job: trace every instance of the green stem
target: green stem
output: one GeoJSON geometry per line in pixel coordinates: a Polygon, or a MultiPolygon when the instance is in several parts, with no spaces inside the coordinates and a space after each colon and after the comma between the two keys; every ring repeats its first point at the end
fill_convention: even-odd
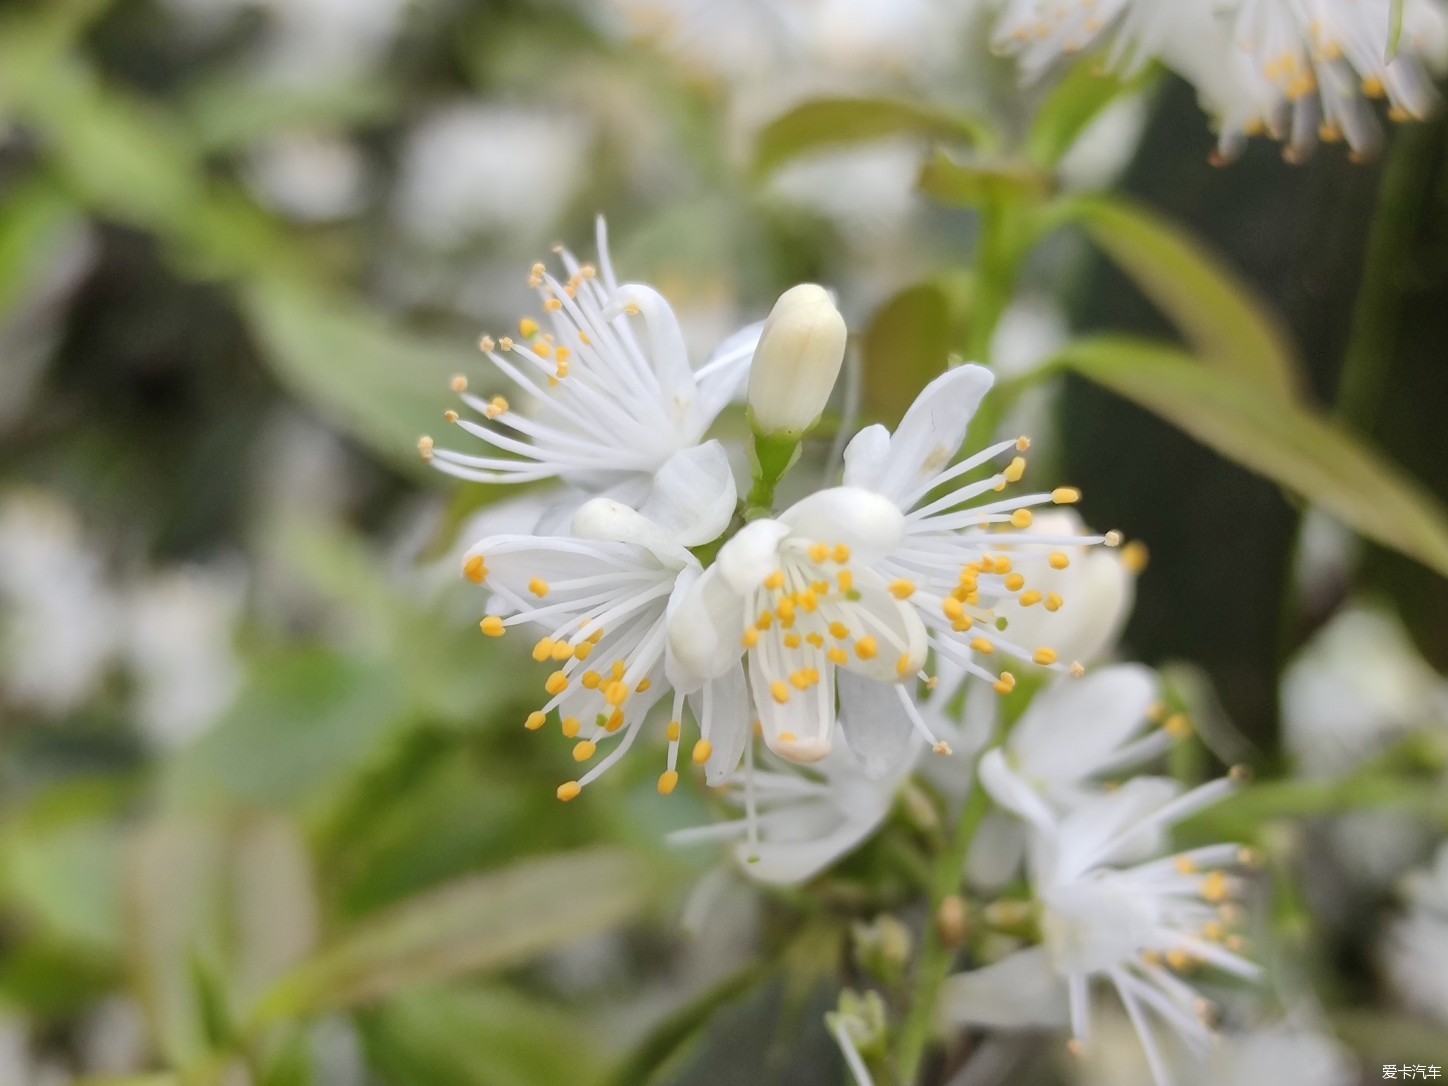
{"type": "MultiPolygon", "coordinates": [[[[925,930],[916,978],[915,997],[901,1030],[897,1057],[898,1079],[901,1086],[911,1086],[916,1080],[934,1028],[938,996],[955,956],[955,947],[946,944],[934,922],[945,899],[958,893],[968,853],[977,831],[991,805],[988,793],[977,784],[972,790],[958,821],[950,845],[938,858],[934,870],[930,899],[930,922],[925,930]]],[[[994,738],[984,750],[995,745],[994,738]]]]}

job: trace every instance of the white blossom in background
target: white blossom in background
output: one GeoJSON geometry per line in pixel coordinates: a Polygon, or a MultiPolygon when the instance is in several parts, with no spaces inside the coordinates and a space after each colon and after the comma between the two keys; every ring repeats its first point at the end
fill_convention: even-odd
{"type": "Polygon", "coordinates": [[[0,499],[0,634],[0,694],[5,701],[50,715],[62,715],[77,708],[97,692],[115,653],[120,630],[117,602],[107,580],[101,555],[83,538],[81,526],[70,508],[43,492],[13,491],[0,499]]]}
{"type": "MultiPolygon", "coordinates": [[[[761,882],[788,885],[804,883],[860,847],[876,832],[891,810],[899,790],[919,760],[915,757],[898,758],[884,775],[871,777],[850,749],[837,746],[815,765],[801,766],[781,761],[771,768],[748,767],[726,782],[725,799],[743,813],[740,818],[671,833],[669,842],[680,845],[712,841],[730,841],[733,858],[747,877],[761,882]]],[[[912,749],[918,754],[928,749],[917,741],[912,749]]]]}
{"type": "Polygon", "coordinates": [[[533,402],[529,411],[515,410],[503,394],[484,399],[470,392],[466,378],[455,378],[454,387],[480,422],[449,412],[447,419],[492,448],[483,456],[437,447],[431,437],[420,439],[419,450],[440,470],[470,481],[500,483],[558,479],[581,491],[607,493],[629,504],[640,500],[658,470],[674,454],[696,444],[743,383],[758,335],[758,327],[745,328],[730,338],[696,370],[691,365],[677,320],[665,299],[650,286],[618,283],[609,257],[605,227],[598,221],[599,265],[581,265],[566,249],[560,253],[567,279],[560,281],[541,264],[535,265],[529,282],[539,293],[543,317],[521,319],[517,336],[484,337],[481,345],[495,369],[533,402]]]}
{"type": "Polygon", "coordinates": [[[558,221],[585,181],[592,141],[591,127],[582,116],[552,108],[503,106],[480,102],[458,102],[433,109],[415,123],[405,138],[394,202],[398,223],[409,236],[426,246],[446,251],[493,235],[521,236],[522,242],[537,243],[536,230],[558,221]]]}
{"type": "Polygon", "coordinates": [[[1242,919],[1242,881],[1228,870],[1252,859],[1236,845],[1207,846],[1143,862],[1123,862],[1174,824],[1220,800],[1236,786],[1229,777],[1181,794],[1172,781],[1138,777],[1058,818],[1042,805],[1036,792],[987,757],[981,764],[980,780],[999,804],[1031,823],[1029,866],[1032,897],[1040,911],[1041,944],[1016,951],[991,965],[947,979],[939,1013],[943,1024],[1027,1028],[1068,1027],[1076,1052],[1088,1051],[1091,1038],[1091,988],[1104,982],[1114,989],[1136,1032],[1158,1086],[1171,1082],[1168,1051],[1160,1044],[1163,1031],[1200,1057],[1212,1049],[1214,1011],[1185,977],[1204,967],[1243,979],[1254,979],[1260,970],[1240,954],[1240,937],[1232,932],[1242,919]]]}
{"type": "Polygon", "coordinates": [[[237,579],[210,570],[184,569],[152,575],[131,588],[125,601],[123,652],[135,684],[133,714],[143,734],[160,748],[182,746],[206,731],[232,703],[242,683],[242,668],[233,645],[243,599],[237,579]]]}
{"type": "Polygon", "coordinates": [[[325,223],[347,218],[361,209],[368,195],[368,167],[362,152],[354,143],[338,135],[322,132],[294,131],[276,134],[260,141],[248,149],[245,166],[246,181],[260,202],[280,214],[304,223],[325,223]]]}
{"type": "Polygon", "coordinates": [[[1286,745],[1300,773],[1313,777],[1336,776],[1347,772],[1391,743],[1427,726],[1448,727],[1448,684],[1421,658],[1398,618],[1380,608],[1355,604],[1341,611],[1302,648],[1286,668],[1281,685],[1281,707],[1286,745]]]}
{"type": "Polygon", "coordinates": [[[1392,923],[1383,948],[1383,961],[1387,975],[1400,1000],[1415,1012],[1448,1026],[1448,844],[1442,844],[1431,867],[1413,873],[1405,880],[1406,914],[1392,923]]]}

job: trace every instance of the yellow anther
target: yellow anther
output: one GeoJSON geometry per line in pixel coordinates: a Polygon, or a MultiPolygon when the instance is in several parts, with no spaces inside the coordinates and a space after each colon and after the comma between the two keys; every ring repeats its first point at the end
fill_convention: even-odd
{"type": "Polygon", "coordinates": [[[493,397],[484,412],[489,419],[495,419],[510,409],[509,403],[505,397],[499,395],[493,397]]]}
{"type": "Polygon", "coordinates": [[[604,724],[605,729],[611,733],[618,731],[622,726],[625,720],[625,715],[621,710],[615,709],[604,724]]]}
{"type": "Polygon", "coordinates": [[[1031,526],[1034,518],[1032,512],[1028,509],[1016,509],[1011,515],[1010,522],[1016,529],[1025,529],[1031,526]]]}
{"type": "Polygon", "coordinates": [[[546,342],[540,342],[533,346],[534,354],[541,359],[547,359],[551,358],[553,351],[552,346],[546,342]]]}
{"type": "Polygon", "coordinates": [[[657,787],[659,793],[666,796],[671,795],[675,790],[679,781],[679,774],[675,771],[671,770],[665,772],[659,777],[657,787]]]}
{"type": "Polygon", "coordinates": [[[1023,607],[1029,607],[1041,602],[1044,597],[1042,593],[1036,590],[1033,590],[1022,593],[1018,600],[1019,604],[1023,607]]]}
{"type": "Polygon", "coordinates": [[[583,762],[588,760],[593,757],[596,752],[596,743],[587,740],[578,742],[573,748],[572,755],[576,762],[583,762]]]}
{"type": "Polygon", "coordinates": [[[1026,468],[1026,462],[1023,457],[1017,456],[1011,460],[1002,473],[1004,477],[1008,482],[1013,483],[1019,482],[1023,476],[1026,468]]]}
{"type": "Polygon", "coordinates": [[[848,654],[842,649],[836,647],[828,650],[826,656],[829,661],[837,666],[844,666],[848,664],[849,658],[848,654]]]}
{"type": "Polygon", "coordinates": [[[531,593],[537,597],[541,598],[545,597],[549,594],[550,590],[548,583],[540,578],[535,577],[530,580],[528,587],[531,593]]]}
{"type": "Polygon", "coordinates": [[[910,598],[916,590],[916,585],[910,580],[903,579],[897,580],[890,584],[889,589],[890,593],[898,600],[904,600],[910,598]]]}
{"type": "Polygon", "coordinates": [[[854,591],[853,578],[853,571],[843,570],[838,573],[836,580],[839,588],[842,593],[849,594],[854,591]]]}
{"type": "Polygon", "coordinates": [[[897,662],[897,674],[902,677],[908,676],[915,670],[912,659],[909,653],[903,653],[899,658],[897,662]]]}
{"type": "Polygon", "coordinates": [[[476,555],[466,561],[463,568],[464,577],[475,584],[482,584],[486,579],[487,570],[484,556],[476,555]]]}
{"type": "Polygon", "coordinates": [[[590,690],[594,690],[598,688],[602,680],[601,676],[597,671],[589,670],[584,672],[581,678],[581,683],[584,688],[590,690]]]}
{"type": "Polygon", "coordinates": [[[450,424],[456,424],[459,420],[459,413],[450,409],[444,412],[443,417],[446,422],[450,424]]]}
{"type": "Polygon", "coordinates": [[[1058,662],[1059,658],[1058,653],[1054,650],[1042,647],[1036,650],[1032,658],[1035,663],[1041,666],[1051,666],[1058,662]]]}
{"type": "Polygon", "coordinates": [[[1181,855],[1175,858],[1174,866],[1178,873],[1184,875],[1188,875],[1196,873],[1199,869],[1195,861],[1186,855],[1181,855]]]}
{"type": "Polygon", "coordinates": [[[424,434],[417,440],[417,448],[420,455],[424,461],[428,461],[432,460],[434,455],[435,443],[433,438],[424,434]]]}
{"type": "Polygon", "coordinates": [[[557,798],[563,802],[569,802],[576,798],[581,792],[581,785],[576,781],[570,781],[558,786],[556,792],[557,798]]]}
{"type": "Polygon", "coordinates": [[[1070,557],[1066,554],[1062,552],[1053,552],[1049,557],[1048,561],[1052,569],[1061,570],[1068,568],[1070,564],[1070,557]]]}
{"type": "Polygon", "coordinates": [[[1025,579],[1023,575],[1019,573],[1014,573],[1006,576],[1003,582],[1006,589],[1013,592],[1019,591],[1025,586],[1025,579]]]}
{"type": "Polygon", "coordinates": [[[555,357],[560,367],[565,366],[571,357],[571,350],[565,345],[559,345],[555,351],[555,357]]]}
{"type": "Polygon", "coordinates": [[[1188,717],[1180,713],[1170,715],[1162,725],[1163,730],[1172,738],[1180,740],[1189,737],[1192,733],[1192,726],[1188,717]]]}
{"type": "Polygon", "coordinates": [[[942,599],[942,612],[953,621],[958,621],[965,617],[964,606],[961,600],[953,594],[942,599]]]}
{"type": "Polygon", "coordinates": [[[1069,668],[1069,673],[1073,679],[1081,679],[1086,673],[1086,669],[1084,665],[1078,661],[1073,661],[1069,668]]]}
{"type": "Polygon", "coordinates": [[[777,606],[776,612],[782,626],[788,628],[794,624],[796,609],[794,601],[787,597],[780,600],[777,606]]]}
{"type": "Polygon", "coordinates": [[[1212,871],[1203,879],[1200,892],[1202,898],[1210,904],[1221,904],[1230,898],[1230,885],[1224,873],[1220,871],[1212,871]]]}
{"type": "Polygon", "coordinates": [[[1051,498],[1054,503],[1060,505],[1076,504],[1081,498],[1081,493],[1079,489],[1074,487],[1058,487],[1052,491],[1051,498]]]}
{"type": "Polygon", "coordinates": [[[1218,921],[1213,920],[1206,923],[1202,930],[1202,937],[1211,942],[1222,942],[1225,938],[1227,933],[1225,927],[1218,921]]]}
{"type": "Polygon", "coordinates": [[[569,680],[567,676],[562,670],[552,672],[545,683],[545,689],[551,695],[557,695],[566,690],[569,684],[569,680]]]}
{"type": "Polygon", "coordinates": [[[588,641],[584,641],[574,646],[573,651],[574,655],[579,661],[586,661],[593,651],[594,645],[588,641]]]}
{"type": "Polygon", "coordinates": [[[782,571],[776,570],[768,575],[765,579],[764,584],[765,588],[772,591],[778,591],[783,588],[785,581],[785,577],[782,571]]]}
{"type": "Polygon", "coordinates": [[[570,368],[568,362],[563,360],[559,360],[556,367],[555,376],[560,380],[569,376],[570,368]]]}
{"type": "Polygon", "coordinates": [[[1369,98],[1380,98],[1384,96],[1385,92],[1384,84],[1381,79],[1375,76],[1369,76],[1362,81],[1362,90],[1364,95],[1369,98]]]}
{"type": "Polygon", "coordinates": [[[811,632],[805,637],[806,642],[814,648],[819,649],[824,647],[825,642],[823,636],[817,632],[811,632]]]}
{"type": "Polygon", "coordinates": [[[456,393],[462,393],[466,391],[468,387],[468,379],[463,375],[459,374],[452,377],[450,381],[450,388],[456,393]]]}
{"type": "Polygon", "coordinates": [[[703,765],[709,760],[713,752],[712,742],[707,739],[700,739],[694,745],[691,756],[692,761],[697,765],[703,765]]]}
{"type": "Polygon", "coordinates": [[[785,647],[789,649],[799,649],[804,641],[799,633],[790,633],[783,638],[785,647]]]}
{"type": "Polygon", "coordinates": [[[552,660],[560,662],[565,661],[573,657],[574,651],[573,647],[566,642],[560,640],[554,644],[552,654],[552,660]]]}
{"type": "Polygon", "coordinates": [[[669,722],[666,729],[666,739],[670,742],[676,742],[680,739],[681,731],[681,721],[674,720],[669,722]]]}
{"type": "Polygon", "coordinates": [[[620,681],[614,681],[606,686],[604,691],[605,699],[608,703],[616,708],[625,703],[629,696],[630,692],[626,684],[620,681]]]}
{"type": "Polygon", "coordinates": [[[1016,683],[1014,676],[1008,672],[1002,672],[993,687],[996,692],[1001,695],[1008,695],[1014,690],[1016,683]]]}
{"type": "Polygon", "coordinates": [[[529,714],[524,724],[525,728],[531,731],[536,731],[543,727],[546,722],[547,718],[546,714],[541,711],[535,710],[529,714]]]}
{"type": "Polygon", "coordinates": [[[772,683],[770,688],[772,696],[777,703],[784,704],[788,702],[790,695],[788,685],[784,682],[780,681],[776,681],[772,683]]]}
{"type": "Polygon", "coordinates": [[[1045,605],[1046,610],[1053,613],[1059,611],[1063,605],[1064,601],[1062,597],[1055,593],[1048,593],[1046,598],[1045,605]]]}
{"type": "Polygon", "coordinates": [[[995,645],[988,639],[984,637],[977,637],[970,642],[970,648],[974,651],[985,655],[989,655],[995,651],[995,645]]]}
{"type": "Polygon", "coordinates": [[[596,644],[604,637],[605,633],[604,629],[600,628],[591,633],[587,640],[592,644],[596,644]]]}
{"type": "Polygon", "coordinates": [[[1133,540],[1125,545],[1121,552],[1121,560],[1123,565],[1130,573],[1139,575],[1146,569],[1149,563],[1149,552],[1147,546],[1139,540],[1133,540]]]}
{"type": "Polygon", "coordinates": [[[1018,451],[1023,453],[1029,450],[1031,446],[1031,442],[1028,436],[1023,435],[1017,438],[1015,445],[1018,451]]]}
{"type": "Polygon", "coordinates": [[[752,649],[757,646],[760,638],[760,633],[757,628],[751,627],[745,630],[741,640],[742,646],[746,649],[752,649]]]}
{"type": "Polygon", "coordinates": [[[760,613],[756,621],[756,627],[761,631],[768,631],[772,626],[774,619],[773,613],[769,611],[765,611],[760,613]]]}
{"type": "Polygon", "coordinates": [[[514,348],[515,344],[511,337],[504,336],[499,340],[498,345],[504,352],[511,352],[514,348]]]}
{"type": "Polygon", "coordinates": [[[850,560],[851,554],[850,548],[844,544],[837,544],[833,549],[832,556],[835,563],[840,564],[846,563],[850,560]]]}
{"type": "Polygon", "coordinates": [[[991,555],[987,554],[982,556],[977,565],[980,572],[987,573],[996,573],[995,560],[991,555]]]}
{"type": "Polygon", "coordinates": [[[831,636],[838,640],[847,640],[850,636],[850,629],[842,622],[837,620],[830,623],[828,629],[831,636]]]}
{"type": "Polygon", "coordinates": [[[869,660],[875,658],[878,653],[878,644],[875,638],[867,635],[856,642],[855,651],[860,660],[869,660]]]}
{"type": "Polygon", "coordinates": [[[611,675],[614,680],[622,680],[626,671],[626,666],[623,660],[616,660],[611,667],[611,675]]]}
{"type": "Polygon", "coordinates": [[[1009,574],[1012,570],[1012,563],[1010,558],[1005,555],[998,555],[994,558],[993,565],[993,569],[996,574],[1009,574]]]}
{"type": "Polygon", "coordinates": [[[1184,972],[1192,967],[1192,958],[1185,950],[1178,948],[1173,948],[1166,953],[1165,958],[1167,966],[1175,972],[1184,972]]]}
{"type": "Polygon", "coordinates": [[[806,690],[811,685],[808,672],[804,670],[798,670],[790,676],[789,682],[796,688],[801,691],[806,690]]]}
{"type": "Polygon", "coordinates": [[[561,728],[563,736],[569,739],[576,738],[581,730],[581,721],[574,717],[566,717],[561,720],[561,728]]]}
{"type": "Polygon", "coordinates": [[[807,613],[813,613],[817,611],[818,607],[818,600],[813,591],[805,590],[797,595],[797,604],[807,613]]]}
{"type": "Polygon", "coordinates": [[[828,560],[830,552],[829,547],[821,543],[817,543],[810,546],[808,550],[808,555],[811,561],[817,565],[822,564],[828,560]]]}
{"type": "Polygon", "coordinates": [[[492,352],[497,346],[496,341],[489,335],[481,335],[478,341],[478,346],[481,351],[486,352],[492,352]]]}
{"type": "Polygon", "coordinates": [[[652,681],[648,678],[643,678],[636,684],[635,691],[639,693],[647,692],[652,687],[652,681]]]}
{"type": "Polygon", "coordinates": [[[551,657],[554,646],[554,642],[550,638],[544,637],[535,644],[532,650],[532,656],[535,661],[540,662],[546,661],[551,657]]]}
{"type": "Polygon", "coordinates": [[[520,318],[518,327],[520,335],[525,339],[529,339],[538,334],[540,327],[536,320],[528,317],[520,318]]]}
{"type": "Polygon", "coordinates": [[[545,311],[549,313],[557,313],[563,309],[563,302],[558,298],[554,297],[546,300],[544,304],[545,311]]]}
{"type": "Polygon", "coordinates": [[[490,637],[503,637],[505,630],[503,620],[498,616],[488,616],[480,621],[480,628],[483,633],[490,637]]]}

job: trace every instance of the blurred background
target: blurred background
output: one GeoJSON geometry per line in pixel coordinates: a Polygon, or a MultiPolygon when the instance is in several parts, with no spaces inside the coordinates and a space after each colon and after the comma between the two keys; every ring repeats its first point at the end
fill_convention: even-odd
{"type": "MultiPolygon", "coordinates": [[[[591,255],[594,215],[607,213],[616,267],[666,294],[699,355],[797,281],[829,284],[851,322],[861,417],[892,422],[969,332],[951,300],[977,228],[973,213],[928,202],[915,189],[929,141],[908,133],[818,152],[773,121],[816,96],[897,94],[992,117],[1010,144],[1045,95],[988,52],[977,4],[854,4],[807,22],[794,4],[530,0],[15,0],[0,9],[0,1086],[93,1082],[448,1086],[841,1083],[845,1071],[820,1018],[839,993],[842,933],[867,914],[858,885],[891,886],[878,854],[856,857],[813,904],[721,879],[711,856],[665,849],[664,833],[708,818],[703,795],[657,796],[651,758],[619,765],[584,808],[556,804],[569,753],[518,728],[537,681],[509,648],[478,643],[477,600],[456,591],[455,548],[499,493],[429,472],[414,448],[448,405],[448,377],[478,372],[477,336],[508,334],[535,303],[526,274],[557,242],[591,255]],[[709,923],[680,922],[706,892],[709,923]]],[[[1448,921],[1419,917],[1411,890],[1448,824],[1448,591],[1440,574],[1359,541],[1339,524],[1098,386],[1070,378],[1036,385],[1012,407],[1062,474],[1085,489],[1084,516],[1150,547],[1122,654],[1167,668],[1215,754],[1302,790],[1300,816],[1253,828],[1280,843],[1278,919],[1319,1015],[1373,1081],[1380,1062],[1448,1062],[1448,921]],[[1384,764],[1414,789],[1370,790],[1384,764]]],[[[1164,76],[1141,81],[1096,118],[1058,167],[1065,189],[1127,191],[1195,234],[1281,322],[1318,405],[1448,501],[1448,131],[1442,119],[1397,130],[1381,158],[1357,164],[1333,147],[1294,167],[1268,142],[1223,168],[1189,87],[1164,76]]],[[[1038,250],[990,349],[1002,374],[1030,374],[1076,329],[1173,334],[1128,278],[1069,233],[1038,250]]],[[[1027,1060],[1020,1081],[1062,1081],[1060,1059],[1027,1060]]]]}

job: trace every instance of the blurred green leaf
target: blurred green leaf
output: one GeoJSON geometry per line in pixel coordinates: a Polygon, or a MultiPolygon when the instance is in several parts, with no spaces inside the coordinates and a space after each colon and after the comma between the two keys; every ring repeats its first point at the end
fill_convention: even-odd
{"type": "Polygon", "coordinates": [[[615,849],[602,848],[527,860],[495,873],[464,879],[424,893],[366,921],[279,984],[261,1004],[256,1017],[264,1022],[366,1003],[418,985],[516,964],[542,951],[620,923],[645,908],[658,881],[640,857],[615,849]]]}
{"type": "Polygon", "coordinates": [[[579,1017],[504,988],[430,988],[398,997],[361,1020],[367,1051],[378,1070],[392,1081],[413,1086],[538,1086],[547,1082],[586,1086],[598,1080],[601,1062],[579,1017]]]}
{"type": "Polygon", "coordinates": [[[1120,99],[1143,91],[1155,78],[1155,71],[1149,68],[1132,78],[1124,80],[1091,64],[1073,64],[1036,111],[1026,142],[1026,153],[1030,161],[1044,168],[1054,167],[1075,144],[1082,134],[1107,108],[1120,99]]]}
{"type": "Polygon", "coordinates": [[[1105,196],[1076,196],[1057,203],[1049,213],[1054,224],[1073,223],[1081,228],[1177,326],[1205,361],[1254,383],[1259,391],[1281,400],[1295,399],[1303,385],[1292,349],[1277,322],[1220,259],[1184,232],[1151,211],[1120,198],[1105,196]]]}
{"type": "Polygon", "coordinates": [[[920,189],[934,200],[947,206],[976,208],[986,204],[1039,201],[1050,193],[1051,183],[1050,177],[1032,164],[1002,160],[984,160],[966,163],[955,160],[944,151],[937,150],[923,167],[919,182],[920,189]]]}
{"type": "Polygon", "coordinates": [[[181,106],[202,147],[209,152],[240,149],[273,134],[312,130],[330,132],[387,120],[399,107],[398,89],[382,75],[353,82],[330,81],[316,88],[303,85],[260,83],[250,74],[216,76],[198,84],[188,92],[181,106]]]}
{"type": "Polygon", "coordinates": [[[1448,515],[1432,496],[1362,440],[1311,409],[1264,394],[1258,382],[1240,374],[1202,366],[1178,349],[1125,338],[1100,338],[1073,343],[1058,358],[1058,362],[1164,418],[1219,453],[1321,507],[1367,537],[1400,551],[1448,577],[1448,515]]]}
{"type": "Polygon", "coordinates": [[[6,313],[44,278],[44,266],[52,260],[57,249],[84,229],[84,219],[76,205],[46,181],[36,181],[10,189],[0,207],[0,314],[6,313]]]}
{"type": "Polygon", "coordinates": [[[906,289],[884,303],[874,316],[863,337],[862,351],[864,363],[864,405],[866,417],[893,425],[902,417],[920,389],[945,369],[948,355],[955,338],[949,297],[934,283],[923,283],[906,289]]]}
{"type": "Polygon", "coordinates": [[[422,474],[426,470],[416,452],[417,438],[442,426],[442,411],[452,403],[447,380],[476,361],[471,342],[436,341],[410,332],[342,298],[330,296],[292,281],[268,280],[252,284],[242,291],[243,306],[277,376],[297,394],[388,461],[422,474]]]}
{"type": "Polygon", "coordinates": [[[251,668],[251,681],[220,723],[171,764],[169,786],[174,802],[193,803],[213,800],[218,788],[230,796],[259,804],[283,806],[300,803],[331,781],[354,770],[371,757],[380,738],[399,722],[406,699],[392,671],[364,659],[347,657],[319,649],[290,649],[251,668]]]}
{"type": "Polygon", "coordinates": [[[813,100],[797,107],[770,122],[758,136],[753,167],[757,177],[765,178],[789,161],[809,153],[896,136],[913,136],[929,141],[941,141],[988,146],[994,143],[994,136],[984,122],[969,115],[947,111],[928,104],[882,98],[837,98],[813,100]]]}

